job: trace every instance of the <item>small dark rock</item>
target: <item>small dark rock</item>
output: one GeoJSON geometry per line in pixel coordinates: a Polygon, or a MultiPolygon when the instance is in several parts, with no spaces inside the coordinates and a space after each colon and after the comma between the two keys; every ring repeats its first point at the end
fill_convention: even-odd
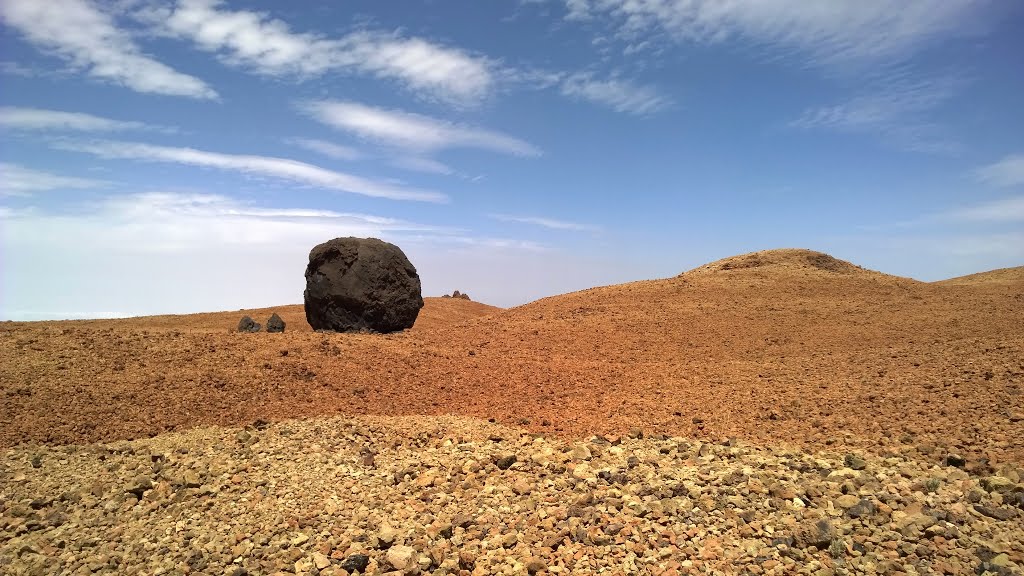
{"type": "Polygon", "coordinates": [[[847,510],[847,515],[853,518],[861,518],[870,516],[875,512],[876,508],[874,504],[869,500],[865,499],[861,499],[857,504],[847,510]]]}
{"type": "Polygon", "coordinates": [[[357,571],[361,573],[365,571],[369,562],[369,556],[362,554],[354,554],[349,556],[343,561],[341,562],[340,567],[350,573],[357,571]]]}
{"type": "Polygon", "coordinates": [[[243,316],[240,320],[238,326],[238,332],[244,332],[255,333],[261,331],[261,325],[257,323],[249,316],[243,316]]]}
{"type": "Polygon", "coordinates": [[[966,459],[958,454],[949,454],[946,458],[946,464],[953,467],[962,468],[966,465],[966,459]]]}
{"type": "Polygon", "coordinates": [[[497,467],[502,470],[506,470],[514,464],[517,460],[516,455],[507,455],[500,458],[495,462],[497,467]]]}
{"type": "Polygon", "coordinates": [[[277,313],[273,313],[271,317],[267,320],[266,328],[268,333],[283,333],[285,330],[285,322],[279,317],[277,313]]]}
{"type": "Polygon", "coordinates": [[[848,467],[854,470],[864,470],[867,466],[866,461],[861,457],[855,454],[847,454],[844,459],[844,464],[848,467]]]}
{"type": "Polygon", "coordinates": [[[1004,498],[1004,502],[1022,509],[1024,509],[1024,492],[1014,492],[1004,498]]]}
{"type": "Polygon", "coordinates": [[[974,509],[981,514],[988,517],[1001,521],[1009,520],[1016,517],[1016,513],[1012,508],[994,507],[979,504],[975,504],[974,509]]]}

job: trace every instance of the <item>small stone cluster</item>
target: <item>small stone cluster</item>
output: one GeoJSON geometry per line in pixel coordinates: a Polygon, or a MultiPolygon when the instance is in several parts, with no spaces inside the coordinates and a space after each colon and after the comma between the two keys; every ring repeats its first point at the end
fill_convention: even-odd
{"type": "MultiPolygon", "coordinates": [[[[243,332],[254,333],[258,332],[262,329],[262,325],[254,321],[250,316],[246,315],[241,318],[238,325],[238,332],[243,332]]],[[[281,319],[277,313],[273,313],[267,321],[265,330],[269,333],[283,333],[285,330],[285,322],[281,319]]]]}
{"type": "Polygon", "coordinates": [[[469,295],[465,293],[461,293],[459,290],[455,290],[451,295],[446,294],[442,295],[442,298],[454,298],[459,299],[470,300],[469,295]]]}

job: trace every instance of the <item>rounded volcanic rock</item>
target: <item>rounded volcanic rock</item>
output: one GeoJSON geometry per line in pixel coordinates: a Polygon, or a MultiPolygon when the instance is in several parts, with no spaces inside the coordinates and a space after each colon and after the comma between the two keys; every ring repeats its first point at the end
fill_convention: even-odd
{"type": "Polygon", "coordinates": [[[348,238],[333,239],[311,249],[305,276],[304,304],[307,321],[313,329],[341,332],[371,331],[383,333],[399,331],[412,327],[423,304],[420,280],[415,268],[399,247],[378,239],[348,238]]]}

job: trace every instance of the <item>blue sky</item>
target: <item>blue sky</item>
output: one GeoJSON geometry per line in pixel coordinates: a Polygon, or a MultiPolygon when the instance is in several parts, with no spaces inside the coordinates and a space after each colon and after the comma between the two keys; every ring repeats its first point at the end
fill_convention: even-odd
{"type": "Polygon", "coordinates": [[[1017,2],[938,0],[808,2],[793,0],[544,0],[497,2],[330,2],[3,0],[0,4],[0,234],[3,240],[0,318],[25,319],[110,316],[230,309],[300,302],[307,254],[311,246],[336,236],[377,236],[401,245],[420,272],[426,296],[461,290],[484,302],[507,306],[595,285],[669,276],[717,258],[766,248],[807,247],[893,274],[931,280],[1024,263],[1024,11],[1017,2]]]}

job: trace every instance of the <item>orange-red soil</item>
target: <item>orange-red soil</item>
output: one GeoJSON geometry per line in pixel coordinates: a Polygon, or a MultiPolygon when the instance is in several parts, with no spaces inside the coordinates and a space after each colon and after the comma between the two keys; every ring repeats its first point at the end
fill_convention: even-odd
{"type": "Polygon", "coordinates": [[[668,279],[609,286],[548,298],[507,311],[459,299],[429,298],[414,329],[393,335],[311,333],[299,305],[262,310],[116,320],[0,323],[0,446],[29,441],[60,443],[140,437],[185,427],[332,414],[465,414],[567,435],[619,434],[637,426],[646,432],[714,437],[735,436],[763,442],[818,446],[855,446],[879,452],[912,448],[939,455],[955,451],[975,460],[1024,461],[1024,274],[1017,268],[929,284],[869,271],[815,252],[780,249],[726,259],[668,279]],[[263,323],[274,309],[289,323],[285,334],[241,334],[233,331],[243,312],[263,323]]]}

